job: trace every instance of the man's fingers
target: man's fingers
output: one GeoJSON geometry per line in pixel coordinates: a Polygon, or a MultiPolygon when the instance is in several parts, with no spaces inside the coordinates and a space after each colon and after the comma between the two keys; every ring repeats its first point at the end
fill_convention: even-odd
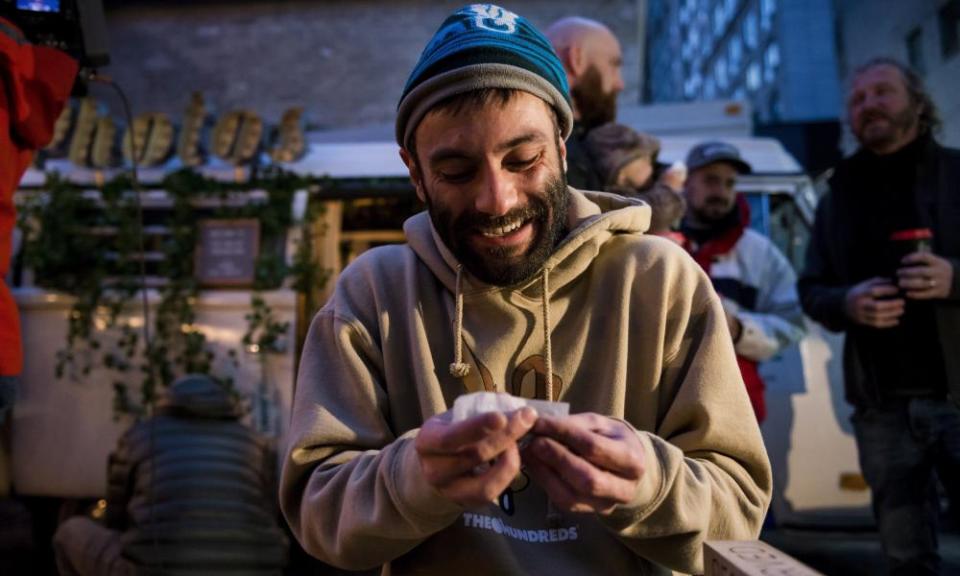
{"type": "Polygon", "coordinates": [[[921,257],[929,261],[929,265],[915,265],[902,267],[898,271],[898,286],[905,291],[908,298],[918,300],[931,299],[945,297],[949,294],[949,288],[952,281],[949,264],[944,265],[939,258],[931,254],[917,253],[914,261],[920,261],[921,257]]]}
{"type": "Polygon", "coordinates": [[[879,283],[871,285],[868,294],[874,298],[884,298],[896,295],[898,292],[897,286],[884,279],[883,283],[879,283]]]}
{"type": "Polygon", "coordinates": [[[925,294],[931,297],[936,294],[939,287],[935,281],[929,278],[915,278],[911,279],[902,279],[899,286],[905,291],[905,295],[909,298],[916,298],[918,294],[925,294]]]}
{"type": "Polygon", "coordinates": [[[535,412],[527,407],[523,410],[506,415],[496,413],[485,414],[454,424],[427,422],[418,435],[416,446],[426,480],[436,486],[445,485],[464,475],[473,476],[476,468],[498,458],[504,452],[515,447],[518,439],[528,432],[536,418],[535,412]]]}
{"type": "Polygon", "coordinates": [[[928,278],[935,272],[931,266],[923,265],[912,265],[899,268],[897,271],[897,275],[899,279],[910,278],[928,278]]]}
{"type": "MultiPolygon", "coordinates": [[[[514,441],[527,432],[536,420],[536,412],[529,408],[525,408],[508,414],[496,412],[481,414],[457,423],[447,423],[432,417],[422,428],[417,438],[417,449],[423,454],[450,454],[472,449],[479,444],[493,444],[502,448],[505,442],[514,441]]],[[[487,454],[489,459],[501,451],[496,448],[492,454],[487,454]]]]}
{"type": "Polygon", "coordinates": [[[620,424],[607,418],[599,418],[591,414],[579,414],[564,419],[550,418],[542,418],[534,428],[535,434],[553,439],[570,449],[574,453],[596,466],[613,472],[620,476],[637,481],[643,472],[637,452],[639,442],[631,443],[624,438],[623,430],[617,429],[613,424],[620,424]]]}
{"type": "Polygon", "coordinates": [[[862,314],[868,318],[889,317],[897,317],[903,314],[904,307],[907,302],[902,298],[892,298],[884,300],[876,300],[872,298],[868,298],[861,301],[862,314]]]}
{"type": "Polygon", "coordinates": [[[505,415],[506,419],[506,425],[475,442],[458,448],[458,453],[470,456],[481,461],[491,460],[508,448],[516,445],[517,441],[531,429],[537,418],[536,412],[530,408],[526,407],[520,410],[505,415]]]}
{"type": "Polygon", "coordinates": [[[899,318],[890,319],[870,320],[867,324],[875,328],[891,328],[899,325],[899,318]]]}
{"type": "Polygon", "coordinates": [[[619,479],[612,475],[592,466],[584,460],[577,457],[556,442],[547,438],[536,438],[525,451],[526,457],[526,469],[533,479],[541,485],[555,505],[564,510],[579,512],[609,512],[617,503],[630,501],[633,494],[631,489],[629,498],[619,495],[612,497],[608,495],[611,483],[619,479]]]}
{"type": "Polygon", "coordinates": [[[526,470],[533,481],[540,485],[548,496],[552,504],[561,510],[569,512],[578,512],[582,513],[606,510],[609,506],[599,502],[596,507],[589,504],[576,495],[571,487],[567,486],[563,481],[560,474],[545,463],[535,460],[527,460],[526,470]]]}
{"type": "Polygon", "coordinates": [[[928,252],[915,252],[905,256],[901,261],[901,264],[905,266],[913,266],[926,264],[928,265],[934,263],[937,257],[933,254],[928,252]]]}
{"type": "Polygon", "coordinates": [[[936,289],[932,287],[921,289],[909,290],[905,293],[907,297],[914,300],[922,300],[938,298],[940,297],[936,289]]]}
{"type": "Polygon", "coordinates": [[[599,468],[584,458],[574,453],[566,446],[550,438],[537,436],[531,443],[527,451],[540,461],[545,463],[558,472],[562,479],[577,495],[593,499],[611,500],[617,502],[629,502],[635,495],[637,477],[627,479],[599,468]]]}
{"type": "Polygon", "coordinates": [[[487,464],[491,460],[484,460],[473,455],[467,456],[460,454],[453,455],[439,455],[421,456],[421,468],[426,479],[432,486],[444,486],[463,476],[475,476],[474,472],[481,466],[487,464]]]}
{"type": "Polygon", "coordinates": [[[929,276],[901,276],[898,282],[898,286],[902,289],[907,290],[919,290],[931,288],[931,282],[932,278],[929,276]]]}
{"type": "Polygon", "coordinates": [[[867,314],[864,318],[864,323],[874,327],[882,328],[895,326],[898,325],[903,312],[896,314],[867,314]]]}
{"type": "Polygon", "coordinates": [[[520,455],[515,445],[502,452],[489,468],[481,473],[462,476],[441,487],[439,491],[448,498],[465,506],[476,507],[495,501],[504,490],[509,486],[520,470],[520,455]]]}
{"type": "Polygon", "coordinates": [[[871,300],[866,302],[864,307],[868,314],[882,315],[899,315],[904,311],[905,305],[905,300],[901,298],[887,300],[871,300]]]}
{"type": "Polygon", "coordinates": [[[490,412],[455,423],[449,423],[435,417],[428,420],[418,433],[416,442],[417,450],[422,454],[448,454],[455,453],[463,447],[480,441],[507,426],[508,420],[503,414],[490,412]]]}

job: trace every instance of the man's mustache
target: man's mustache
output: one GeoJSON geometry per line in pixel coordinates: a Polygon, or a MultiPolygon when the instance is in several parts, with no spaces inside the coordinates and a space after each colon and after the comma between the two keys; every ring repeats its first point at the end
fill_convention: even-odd
{"type": "Polygon", "coordinates": [[[503,215],[494,217],[474,210],[468,211],[462,214],[457,220],[456,226],[462,230],[476,228],[495,228],[504,226],[520,220],[524,221],[540,217],[545,213],[545,207],[535,202],[531,202],[524,206],[515,208],[503,215]]]}
{"type": "Polygon", "coordinates": [[[709,205],[716,205],[722,207],[729,205],[732,201],[727,198],[722,196],[710,196],[705,199],[705,203],[709,205]]]}
{"type": "Polygon", "coordinates": [[[889,114],[877,109],[870,109],[862,113],[861,120],[861,124],[865,124],[871,121],[877,119],[881,119],[889,121],[893,120],[892,119],[889,114]]]}

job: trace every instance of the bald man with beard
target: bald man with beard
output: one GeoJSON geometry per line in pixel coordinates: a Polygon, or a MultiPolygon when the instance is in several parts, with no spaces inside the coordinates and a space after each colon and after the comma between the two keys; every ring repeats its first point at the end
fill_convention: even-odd
{"type": "Polygon", "coordinates": [[[558,55],[565,70],[572,100],[575,123],[573,132],[567,142],[567,177],[569,185],[579,189],[602,190],[603,183],[591,157],[587,152],[584,143],[587,135],[592,129],[615,120],[617,111],[617,96],[625,88],[621,72],[622,56],[620,42],[606,26],[596,21],[579,17],[566,17],[555,22],[544,32],[558,55]]]}

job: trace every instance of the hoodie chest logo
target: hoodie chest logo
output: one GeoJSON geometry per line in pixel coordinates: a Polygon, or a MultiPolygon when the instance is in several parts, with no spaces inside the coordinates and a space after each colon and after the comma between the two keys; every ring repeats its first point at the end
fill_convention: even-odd
{"type": "MultiPolygon", "coordinates": [[[[464,347],[475,369],[471,369],[461,381],[469,393],[483,391],[492,392],[503,391],[513,395],[529,399],[546,399],[546,369],[544,356],[538,355],[532,355],[521,362],[514,370],[507,386],[501,386],[496,383],[490,371],[477,357],[469,347],[464,347]]],[[[557,375],[553,373],[553,401],[558,401],[563,388],[563,380],[557,375]]]]}
{"type": "MultiPolygon", "coordinates": [[[[508,392],[516,396],[531,399],[546,399],[546,390],[547,378],[545,360],[542,355],[532,355],[519,364],[513,373],[508,392]]],[[[553,397],[548,400],[557,401],[560,396],[563,385],[562,380],[555,374],[551,374],[553,397]]]]}

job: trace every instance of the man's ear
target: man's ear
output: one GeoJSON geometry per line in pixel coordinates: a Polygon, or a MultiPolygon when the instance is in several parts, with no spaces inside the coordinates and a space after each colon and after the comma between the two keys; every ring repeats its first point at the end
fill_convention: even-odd
{"type": "Polygon", "coordinates": [[[559,151],[560,156],[562,164],[562,168],[565,175],[568,171],[567,150],[565,143],[561,135],[558,139],[559,151]]]}
{"type": "Polygon", "coordinates": [[[399,150],[401,158],[408,170],[411,182],[414,186],[418,197],[422,202],[426,202],[425,194],[422,185],[422,174],[414,156],[404,147],[399,150]]]}
{"type": "Polygon", "coordinates": [[[585,50],[582,42],[575,42],[568,47],[567,54],[568,75],[574,80],[582,76],[587,66],[585,50]]]}
{"type": "Polygon", "coordinates": [[[572,64],[571,49],[568,45],[561,48],[555,48],[564,70],[568,84],[572,84],[574,76],[572,69],[572,64]]]}

